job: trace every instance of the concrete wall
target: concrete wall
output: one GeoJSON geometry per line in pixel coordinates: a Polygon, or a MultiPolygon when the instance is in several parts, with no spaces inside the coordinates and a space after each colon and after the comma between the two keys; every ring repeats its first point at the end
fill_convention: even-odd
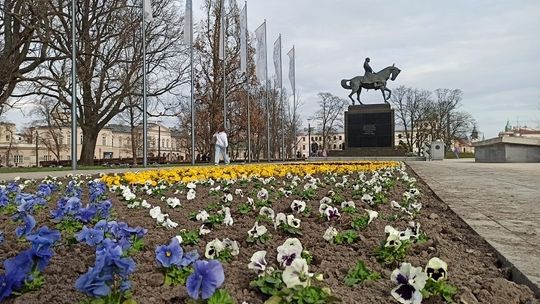
{"type": "Polygon", "coordinates": [[[503,143],[494,143],[496,144],[489,145],[477,146],[475,150],[475,161],[478,162],[540,162],[540,146],[526,145],[503,143]]]}

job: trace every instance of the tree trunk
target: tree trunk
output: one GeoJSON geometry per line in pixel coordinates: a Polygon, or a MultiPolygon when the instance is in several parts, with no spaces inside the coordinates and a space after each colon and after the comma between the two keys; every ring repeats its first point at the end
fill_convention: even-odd
{"type": "Polygon", "coordinates": [[[83,136],[82,149],[81,153],[80,162],[81,165],[94,165],[94,157],[95,149],[99,132],[98,128],[92,128],[89,124],[89,128],[82,128],[83,136]]]}

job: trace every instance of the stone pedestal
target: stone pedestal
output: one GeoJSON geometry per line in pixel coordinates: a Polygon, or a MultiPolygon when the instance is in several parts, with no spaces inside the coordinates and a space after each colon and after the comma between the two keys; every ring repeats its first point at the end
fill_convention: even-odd
{"type": "Polygon", "coordinates": [[[366,105],[351,105],[345,113],[344,125],[345,129],[345,137],[344,150],[336,151],[337,150],[330,151],[330,156],[403,156],[405,151],[396,150],[394,146],[394,133],[395,129],[394,116],[394,111],[389,104],[370,104],[366,105]]]}
{"type": "Polygon", "coordinates": [[[368,105],[349,106],[345,114],[345,148],[394,148],[394,111],[389,104],[372,104],[368,105]]]}

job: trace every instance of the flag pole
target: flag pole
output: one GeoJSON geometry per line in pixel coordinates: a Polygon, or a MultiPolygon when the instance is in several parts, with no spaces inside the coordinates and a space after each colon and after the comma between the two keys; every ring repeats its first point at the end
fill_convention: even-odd
{"type": "MultiPolygon", "coordinates": [[[[191,94],[191,152],[192,156],[191,163],[193,166],[195,163],[195,119],[194,96],[194,76],[193,61],[194,63],[193,56],[193,16],[192,3],[190,2],[190,30],[189,28],[190,34],[190,76],[191,88],[190,86],[191,94]]],[[[192,1],[188,0],[187,1],[192,1]]]]}
{"type": "Polygon", "coordinates": [[[285,139],[284,118],[284,103],[283,96],[282,67],[282,58],[281,33],[279,36],[280,41],[279,58],[280,80],[280,93],[281,115],[281,141],[282,139],[281,146],[281,151],[282,161],[286,160],[285,159],[285,139]]]}
{"type": "Polygon", "coordinates": [[[145,6],[145,1],[151,1],[149,0],[143,0],[142,21],[142,37],[143,59],[143,167],[146,168],[147,166],[147,156],[148,148],[147,146],[148,142],[147,133],[148,129],[147,122],[147,85],[146,87],[147,81],[146,76],[147,72],[146,61],[146,33],[145,14],[144,10],[145,6]]]}
{"type": "MultiPolygon", "coordinates": [[[[296,88],[295,83],[296,79],[295,72],[295,64],[296,60],[295,55],[295,48],[293,44],[294,63],[293,76],[294,81],[293,94],[293,107],[294,111],[293,124],[293,130],[294,134],[293,139],[294,141],[295,153],[297,153],[297,143],[296,145],[297,139],[296,120],[296,105],[297,107],[296,100],[296,88]]],[[[309,149],[311,149],[310,146],[309,149]]]]}
{"type": "Polygon", "coordinates": [[[225,43],[227,39],[226,37],[227,33],[226,29],[225,8],[225,1],[221,1],[222,8],[221,9],[221,26],[223,27],[221,30],[223,35],[222,35],[220,43],[222,44],[223,52],[223,97],[224,119],[224,123],[223,127],[227,129],[227,114],[226,91],[226,63],[227,65],[226,58],[226,47],[225,43]]]}
{"type": "Polygon", "coordinates": [[[247,33],[247,1],[245,1],[245,6],[246,14],[245,12],[246,22],[246,26],[245,33],[242,33],[242,35],[245,35],[246,39],[246,84],[247,106],[247,138],[248,158],[248,162],[251,163],[252,162],[251,147],[251,116],[250,107],[249,74],[249,69],[247,65],[249,57],[249,47],[247,47],[248,36],[247,33]]]}
{"type": "Polygon", "coordinates": [[[77,80],[76,69],[76,6],[77,8],[76,1],[78,0],[72,0],[72,6],[71,8],[72,12],[71,16],[72,26],[72,87],[72,96],[71,100],[72,104],[71,111],[72,136],[71,141],[71,159],[72,169],[74,172],[77,168],[77,113],[76,115],[77,108],[76,85],[77,80]]]}
{"type": "MultiPolygon", "coordinates": [[[[265,80],[266,84],[266,99],[267,121],[267,159],[269,163],[271,161],[270,148],[270,113],[269,98],[269,94],[268,89],[269,91],[268,71],[267,58],[267,46],[264,51],[265,51],[265,59],[266,59],[265,63],[266,69],[265,67],[266,76],[265,80]]],[[[265,47],[266,45],[267,40],[266,23],[266,19],[264,19],[264,35],[265,47]]]]}

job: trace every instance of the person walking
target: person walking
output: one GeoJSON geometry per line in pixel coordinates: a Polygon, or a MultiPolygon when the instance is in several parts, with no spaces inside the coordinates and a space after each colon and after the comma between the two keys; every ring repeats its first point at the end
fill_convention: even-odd
{"type": "Polygon", "coordinates": [[[215,154],[214,165],[218,165],[221,158],[223,157],[223,159],[225,164],[229,164],[230,160],[227,154],[228,140],[226,132],[224,127],[220,127],[219,132],[216,132],[213,136],[213,140],[215,144],[215,154]]]}

